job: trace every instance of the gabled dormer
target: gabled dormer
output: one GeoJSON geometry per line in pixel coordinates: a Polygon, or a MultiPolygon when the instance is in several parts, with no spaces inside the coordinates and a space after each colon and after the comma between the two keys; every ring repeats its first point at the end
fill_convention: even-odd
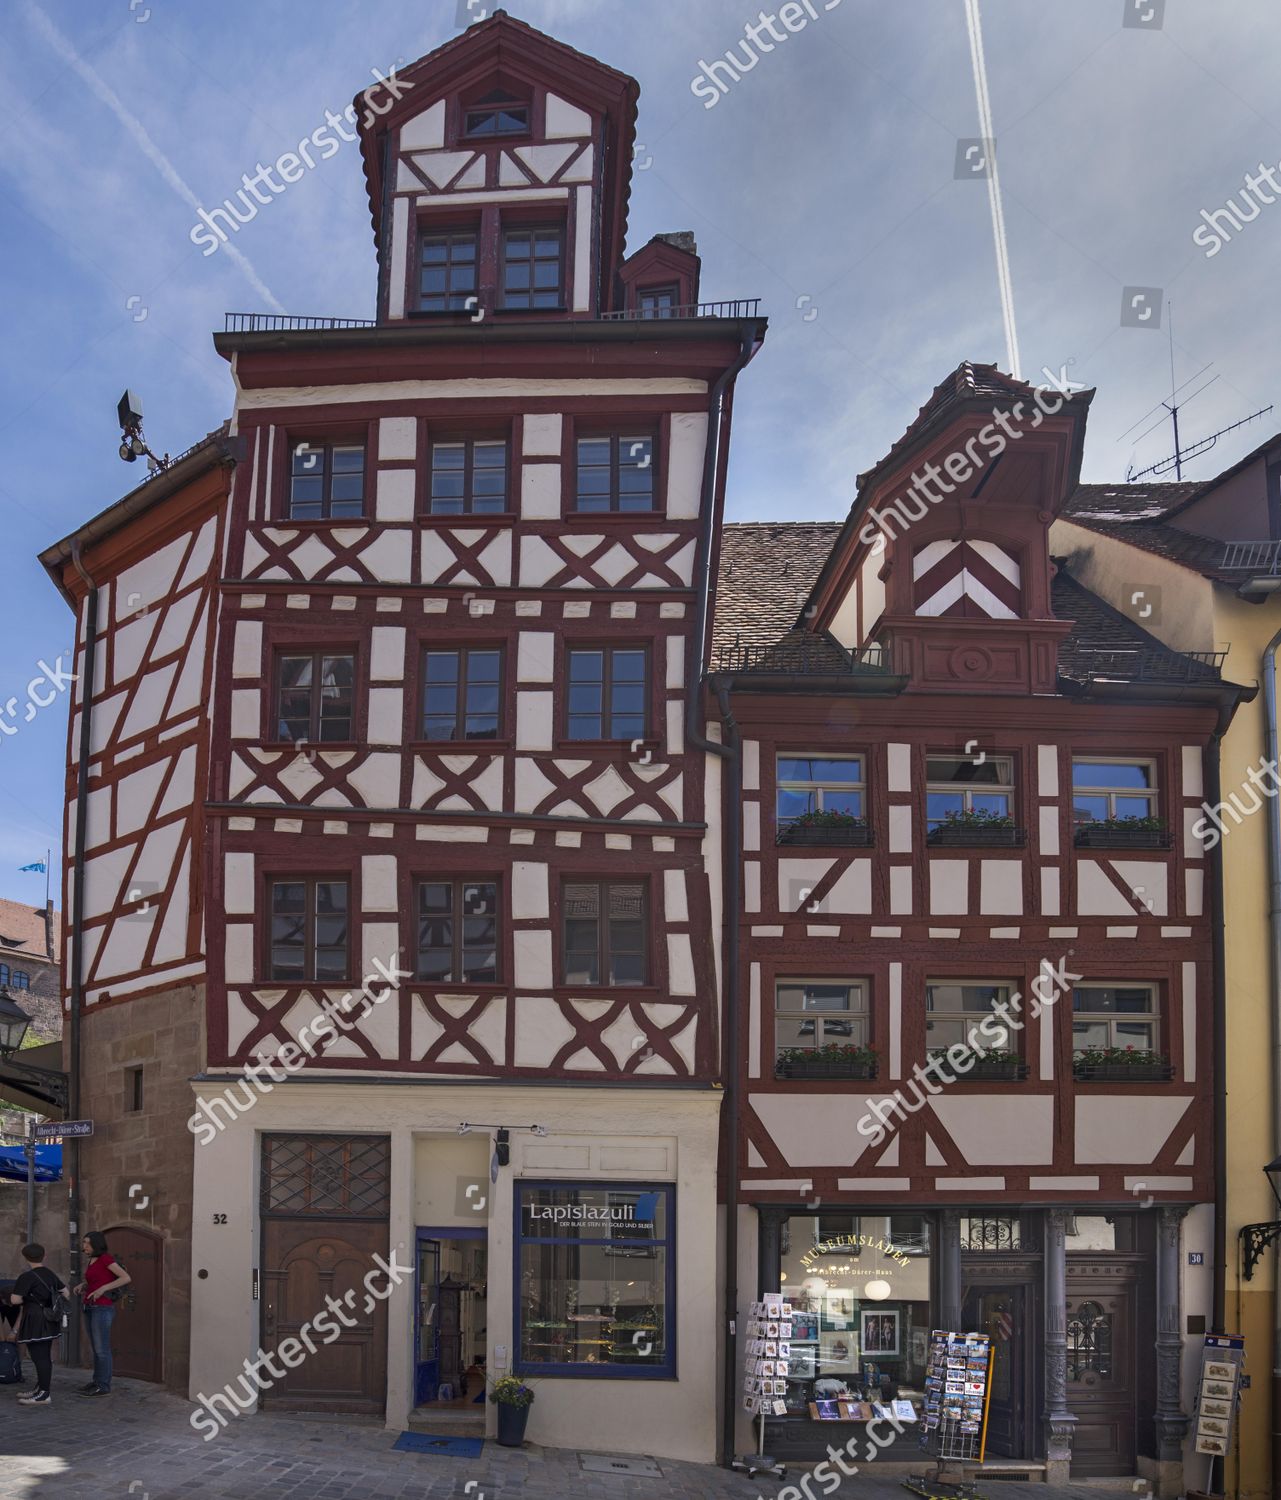
{"type": "Polygon", "coordinates": [[[380,117],[358,97],[356,105],[379,264],[379,322],[392,323],[598,317],[614,308],[623,254],[638,85],[629,77],[554,40],[500,11],[397,74],[397,101],[380,117]]]}
{"type": "Polygon", "coordinates": [[[1070,623],[1053,617],[1048,527],[1077,483],[1091,391],[1071,395],[1033,387],[989,367],[965,363],[938,386],[907,431],[878,465],[858,478],[858,495],[846,526],[809,604],[810,628],[828,631],[849,650],[878,645],[915,691],[942,692],[1045,693],[1055,690],[1058,646],[1070,623]]]}
{"type": "Polygon", "coordinates": [[[658,234],[624,262],[620,271],[624,310],[633,318],[670,318],[683,313],[687,315],[697,306],[701,265],[692,231],[658,234]]]}

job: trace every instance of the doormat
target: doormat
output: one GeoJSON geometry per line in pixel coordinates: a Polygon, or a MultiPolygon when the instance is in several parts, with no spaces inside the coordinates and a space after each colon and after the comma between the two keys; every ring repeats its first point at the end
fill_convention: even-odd
{"type": "Polygon", "coordinates": [[[436,1435],[406,1431],[401,1434],[393,1445],[394,1450],[463,1458],[475,1458],[481,1456],[484,1440],[480,1438],[436,1435]]]}
{"type": "Polygon", "coordinates": [[[662,1477],[662,1471],[652,1459],[641,1457],[622,1458],[603,1455],[580,1454],[580,1465],[583,1472],[598,1473],[610,1473],[629,1476],[662,1477]]]}

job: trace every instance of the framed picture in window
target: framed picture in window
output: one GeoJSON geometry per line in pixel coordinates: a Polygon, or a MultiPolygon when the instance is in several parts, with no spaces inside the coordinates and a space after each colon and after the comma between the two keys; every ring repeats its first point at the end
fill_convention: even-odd
{"type": "Polygon", "coordinates": [[[854,1373],[858,1366],[858,1343],[853,1330],[829,1331],[825,1329],[819,1335],[818,1365],[824,1375],[845,1372],[854,1373]]]}
{"type": "Polygon", "coordinates": [[[863,1310],[860,1314],[860,1338],[864,1353],[869,1356],[881,1356],[898,1355],[900,1351],[899,1314],[897,1310],[863,1310]]]}

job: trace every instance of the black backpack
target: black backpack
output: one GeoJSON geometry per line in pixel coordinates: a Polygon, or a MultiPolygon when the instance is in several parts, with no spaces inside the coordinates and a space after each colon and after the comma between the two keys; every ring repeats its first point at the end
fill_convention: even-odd
{"type": "Polygon", "coordinates": [[[17,1342],[0,1341],[0,1385],[18,1384],[22,1383],[23,1375],[20,1355],[17,1342]]]}
{"type": "Polygon", "coordinates": [[[29,1293],[23,1305],[23,1315],[19,1330],[19,1339],[25,1342],[60,1336],[66,1325],[69,1306],[65,1287],[57,1276],[46,1267],[34,1268],[31,1274],[37,1277],[37,1284],[44,1288],[46,1301],[37,1299],[29,1293]],[[37,1274],[42,1270],[46,1273],[43,1278],[37,1274]]]}

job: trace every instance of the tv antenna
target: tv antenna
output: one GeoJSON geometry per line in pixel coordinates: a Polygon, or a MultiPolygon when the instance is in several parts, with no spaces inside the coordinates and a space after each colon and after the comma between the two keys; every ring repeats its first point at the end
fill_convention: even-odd
{"type": "Polygon", "coordinates": [[[167,469],[171,460],[167,453],[162,456],[155,455],[145,441],[142,431],[142,407],[139,399],[133,391],[126,390],[118,403],[118,418],[121,429],[121,441],[118,452],[122,460],[131,463],[145,455],[148,461],[148,470],[152,473],[167,469]]]}
{"type": "MultiPolygon", "coordinates": [[[[1173,326],[1173,301],[1167,303],[1167,325],[1169,337],[1171,398],[1160,402],[1121,435],[1120,441],[1160,408],[1168,414],[1173,427],[1174,453],[1140,471],[1127,468],[1126,482],[1136,482],[1146,477],[1167,474],[1173,468],[1177,482],[1183,480],[1183,465],[1211,450],[1220,437],[1233,432],[1273,410],[1271,404],[1184,447],[1181,440],[1179,420],[1180,410],[1220,378],[1217,373],[1180,402],[1179,394],[1212,367],[1208,364],[1181,385],[1175,385],[1173,326]]],[[[1163,415],[1135,441],[1141,441],[1165,421],[1163,415]]]]}

